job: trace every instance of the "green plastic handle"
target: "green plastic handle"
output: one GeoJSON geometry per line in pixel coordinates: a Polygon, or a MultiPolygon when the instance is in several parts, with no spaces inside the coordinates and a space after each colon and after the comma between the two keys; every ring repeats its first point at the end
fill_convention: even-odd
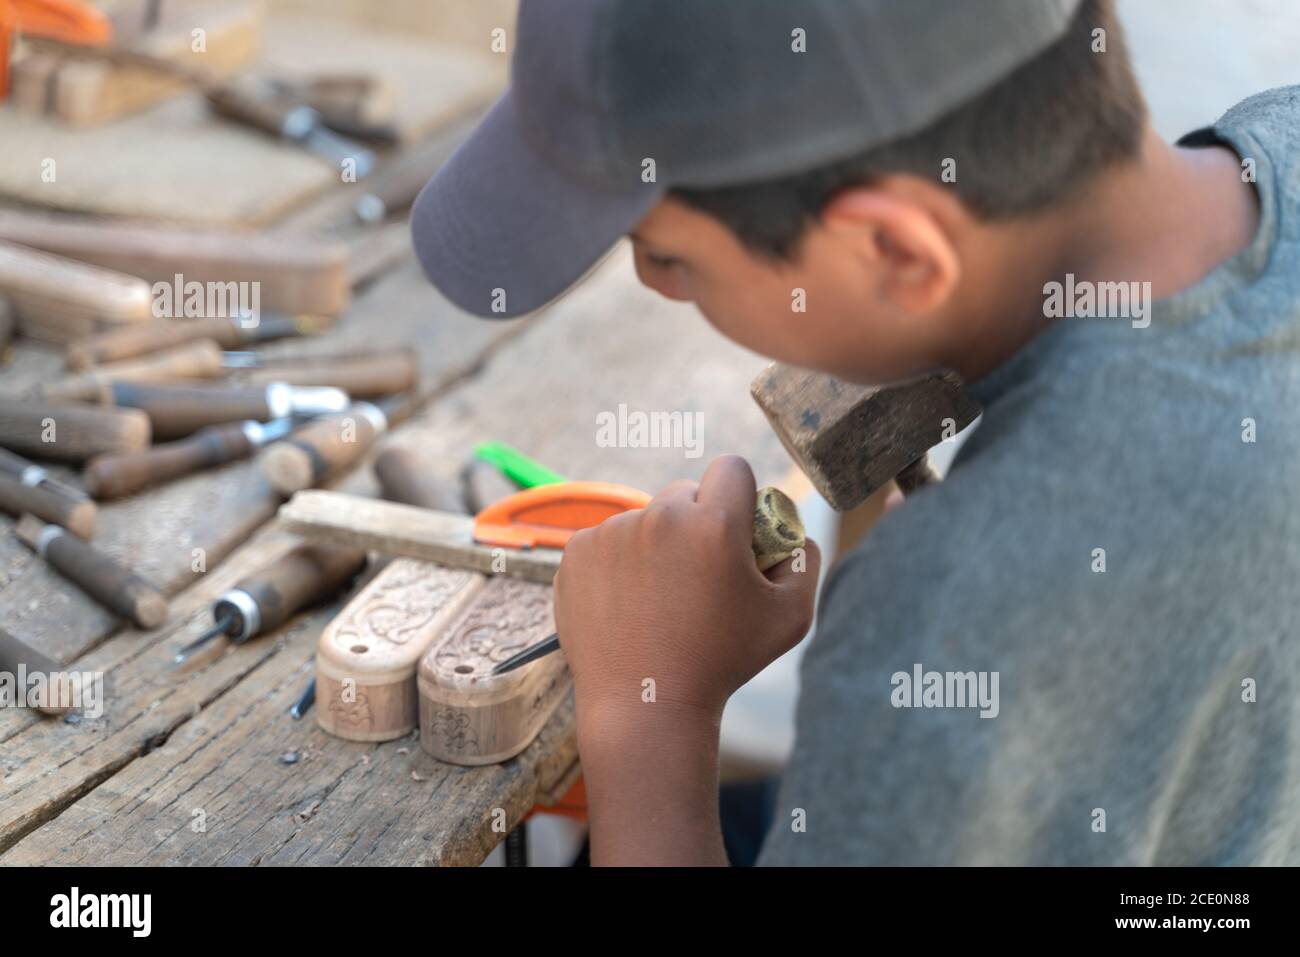
{"type": "Polygon", "coordinates": [[[524,489],[567,481],[564,477],[521,452],[503,443],[497,442],[485,442],[477,445],[474,450],[475,457],[495,465],[509,478],[524,489]]]}

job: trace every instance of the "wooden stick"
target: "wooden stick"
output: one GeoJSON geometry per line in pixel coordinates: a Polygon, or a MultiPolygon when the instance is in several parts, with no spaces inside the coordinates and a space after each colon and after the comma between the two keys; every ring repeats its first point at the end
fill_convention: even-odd
{"type": "Polygon", "coordinates": [[[137,277],[111,271],[14,243],[0,241],[0,290],[9,296],[16,311],[21,330],[29,336],[59,342],[97,331],[106,326],[148,321],[152,315],[152,295],[149,283],[137,277]]]}
{"type": "Polygon", "coordinates": [[[383,498],[389,501],[452,512],[463,511],[463,501],[457,492],[435,477],[431,469],[409,450],[399,446],[389,446],[376,455],[372,467],[380,486],[383,498]]]}
{"type": "Polygon", "coordinates": [[[350,301],[349,249],[342,241],[309,235],[231,230],[204,230],[154,225],[145,226],[84,218],[42,216],[28,213],[0,212],[0,240],[7,239],[106,269],[136,276],[147,292],[155,282],[174,287],[179,274],[183,287],[191,283],[206,284],[257,283],[261,309],[275,312],[336,316],[345,311],[350,301]]]}
{"type": "Polygon", "coordinates": [[[341,389],[355,399],[377,398],[413,389],[418,380],[418,364],[414,349],[331,361],[297,360],[250,369],[238,376],[239,381],[252,385],[282,382],[292,385],[334,386],[341,389]]]}
{"type": "Polygon", "coordinates": [[[0,509],[14,516],[29,512],[44,520],[64,527],[85,540],[91,539],[94,533],[97,509],[93,501],[74,501],[41,487],[28,485],[8,474],[0,474],[0,509]]]}
{"type": "Polygon", "coordinates": [[[80,404],[6,398],[0,405],[0,446],[39,458],[81,462],[99,453],[139,451],[150,444],[151,432],[148,416],[139,410],[103,408],[80,404]]]}
{"type": "Polygon", "coordinates": [[[168,612],[167,600],[157,589],[121,566],[115,561],[56,525],[47,524],[29,514],[21,517],[15,528],[16,536],[63,575],[104,606],[134,622],[139,628],[152,629],[165,622],[168,612]]]}
{"type": "Polygon", "coordinates": [[[163,319],[117,329],[76,340],[68,344],[65,354],[66,365],[73,370],[85,370],[94,366],[156,352],[199,339],[211,339],[223,349],[236,349],[253,342],[260,342],[273,337],[306,335],[319,330],[329,323],[325,319],[307,316],[262,318],[256,325],[248,326],[242,318],[217,316],[208,318],[163,319]]]}
{"type": "Polygon", "coordinates": [[[62,379],[41,388],[39,392],[43,397],[54,400],[70,400],[93,401],[104,399],[106,387],[116,382],[151,383],[193,379],[218,378],[224,374],[222,350],[214,340],[204,339],[187,343],[140,358],[98,366],[89,371],[62,379]]]}
{"type": "Polygon", "coordinates": [[[48,715],[61,715],[71,710],[72,701],[76,700],[81,675],[68,672],[47,655],[31,647],[0,628],[0,673],[18,676],[20,668],[30,675],[38,674],[44,677],[45,686],[35,705],[37,709],[48,715]]]}
{"type": "Polygon", "coordinates": [[[505,575],[547,584],[553,579],[563,553],[560,549],[540,548],[522,552],[474,543],[472,517],[376,500],[337,492],[309,490],[299,492],[279,510],[279,519],[286,529],[311,540],[358,546],[390,555],[419,558],[455,567],[505,575]]]}

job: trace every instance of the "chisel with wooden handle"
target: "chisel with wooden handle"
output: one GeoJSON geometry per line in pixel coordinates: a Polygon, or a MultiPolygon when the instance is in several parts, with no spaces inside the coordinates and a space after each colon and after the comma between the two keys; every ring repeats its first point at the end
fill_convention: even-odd
{"type": "Polygon", "coordinates": [[[0,404],[0,446],[45,459],[80,462],[102,452],[129,452],[147,448],[151,439],[149,416],[139,410],[105,408],[76,403],[59,403],[35,400],[5,398],[0,404]]]}
{"type": "Polygon", "coordinates": [[[156,385],[119,382],[111,385],[104,398],[118,406],[139,409],[149,416],[155,440],[169,440],[186,436],[206,426],[249,420],[264,422],[290,417],[311,417],[344,411],[349,406],[349,397],[341,390],[329,387],[290,386],[282,383],[242,388],[195,385],[156,385]]]}
{"type": "Polygon", "coordinates": [[[97,456],[85,465],[84,480],[88,491],[97,499],[104,500],[128,495],[143,488],[251,456],[257,449],[288,434],[293,426],[293,420],[286,418],[267,422],[249,421],[205,427],[187,438],[157,445],[140,452],[97,456]]]}
{"type": "Polygon", "coordinates": [[[262,456],[260,468],[274,489],[286,496],[310,487],[355,463],[371,448],[378,437],[410,414],[414,404],[408,398],[398,397],[379,404],[358,401],[342,412],[321,417],[268,449],[262,456]]]}
{"type": "Polygon", "coordinates": [[[226,354],[227,367],[241,367],[247,370],[235,374],[236,382],[251,385],[279,382],[304,386],[331,386],[342,390],[354,399],[373,399],[408,391],[415,387],[418,377],[418,361],[412,349],[343,359],[317,360],[308,358],[280,361],[250,360],[255,364],[248,366],[249,359],[244,353],[226,354]]]}
{"type": "Polygon", "coordinates": [[[108,556],[82,541],[59,526],[43,522],[28,513],[20,519],[15,528],[17,537],[63,575],[101,604],[145,629],[156,628],[166,620],[169,605],[162,593],[108,556]]]}
{"type": "Polygon", "coordinates": [[[73,703],[80,698],[78,685],[81,675],[65,670],[45,654],[31,647],[0,628],[0,673],[14,676],[14,688],[20,688],[26,683],[16,680],[20,674],[43,676],[43,684],[33,705],[47,715],[61,715],[71,710],[73,703]]]}
{"type": "Polygon", "coordinates": [[[218,378],[224,374],[221,348],[214,340],[204,339],[184,344],[143,357],[97,366],[88,371],[61,379],[40,388],[37,392],[41,397],[57,401],[104,401],[106,391],[112,384],[121,382],[150,383],[184,380],[218,378]]]}
{"type": "Polygon", "coordinates": [[[41,519],[62,526],[81,538],[88,540],[93,537],[97,510],[94,502],[85,498],[74,500],[51,491],[39,484],[27,484],[7,473],[0,472],[0,509],[14,516],[30,513],[41,519]]]}
{"type": "Polygon", "coordinates": [[[423,464],[413,452],[399,446],[389,446],[376,455],[372,468],[379,483],[383,498],[390,501],[447,511],[464,511],[464,503],[457,491],[435,477],[427,465],[423,464]]]}
{"type": "MultiPolygon", "coordinates": [[[[805,545],[805,533],[796,505],[780,490],[769,486],[758,490],[753,516],[752,547],[758,569],[764,572],[790,557],[805,545]]],[[[512,671],[553,652],[560,649],[559,634],[553,634],[493,667],[492,674],[497,675],[512,671]]]]}
{"type": "Polygon", "coordinates": [[[214,626],[201,637],[182,648],[174,660],[179,664],[201,647],[223,635],[235,644],[240,644],[259,634],[273,630],[286,622],[300,610],[328,599],[346,585],[364,566],[367,556],[364,549],[335,545],[303,544],[262,570],[242,580],[215,601],[213,607],[214,626]]]}
{"type": "Polygon", "coordinates": [[[242,317],[221,317],[182,319],[162,319],[105,332],[75,340],[67,345],[64,358],[69,369],[81,371],[103,364],[153,353],[199,339],[211,339],[223,350],[238,349],[247,345],[276,339],[312,335],[327,327],[329,320],[315,316],[262,316],[254,325],[248,325],[242,317]]]}
{"type": "Polygon", "coordinates": [[[10,298],[16,313],[20,330],[33,338],[61,342],[111,326],[148,321],[152,315],[152,293],[150,285],[144,280],[9,242],[0,241],[0,290],[10,298]]]}

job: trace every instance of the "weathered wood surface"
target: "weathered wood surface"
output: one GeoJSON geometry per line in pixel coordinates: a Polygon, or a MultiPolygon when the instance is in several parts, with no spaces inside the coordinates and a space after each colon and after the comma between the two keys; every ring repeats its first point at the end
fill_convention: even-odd
{"type": "MultiPolygon", "coordinates": [[[[340,180],[340,171],[308,151],[231,122],[214,122],[200,94],[185,93],[142,113],[93,129],[67,129],[45,117],[25,116],[11,106],[0,109],[0,197],[56,209],[198,224],[267,225],[340,180]]],[[[500,75],[489,59],[353,24],[271,18],[267,21],[259,70],[283,74],[292,68],[327,68],[333,72],[382,70],[399,90],[399,125],[406,137],[421,137],[468,110],[485,105],[499,89],[500,75]]]]}
{"type": "MultiPolygon", "coordinates": [[[[339,606],[302,616],[282,631],[230,650],[222,643],[177,671],[169,658],[206,623],[206,602],[293,540],[279,529],[263,530],[205,577],[173,598],[173,630],[121,633],[76,662],[82,668],[107,670],[110,701],[104,718],[71,726],[10,709],[0,710],[0,862],[204,863],[477,863],[504,835],[492,829],[492,808],[501,807],[512,825],[541,794],[553,794],[572,778],[576,754],[571,703],[561,704],[531,747],[504,765],[455,769],[422,755],[414,738],[373,745],[328,738],[309,717],[296,723],[285,714],[311,672],[311,655],[322,629],[339,606]],[[191,830],[194,809],[208,810],[207,833],[191,830]],[[297,764],[280,764],[280,756],[295,752],[297,764]]],[[[638,287],[623,249],[577,290],[490,350],[477,372],[440,393],[427,409],[397,428],[385,441],[415,450],[437,476],[453,482],[476,441],[507,440],[573,478],[605,479],[654,490],[676,477],[697,477],[710,456],[730,450],[747,454],[761,482],[778,479],[790,468],[787,457],[748,394],[748,382],[762,362],[719,337],[687,307],[665,302],[638,287]],[[603,447],[596,442],[596,416],[622,404],[631,410],[698,411],[704,425],[697,458],[680,448],[603,447]]],[[[427,288],[417,301],[388,292],[386,317],[445,350],[457,348],[447,320],[420,320],[438,306],[427,288]]],[[[374,494],[374,480],[363,466],[339,485],[343,490],[374,494]]],[[[455,328],[460,337],[501,327],[479,322],[455,328]]],[[[413,276],[401,271],[375,285],[374,293],[413,276]]],[[[0,571],[12,560],[0,535],[0,571]]],[[[203,511],[189,504],[189,520],[203,511]]]]}

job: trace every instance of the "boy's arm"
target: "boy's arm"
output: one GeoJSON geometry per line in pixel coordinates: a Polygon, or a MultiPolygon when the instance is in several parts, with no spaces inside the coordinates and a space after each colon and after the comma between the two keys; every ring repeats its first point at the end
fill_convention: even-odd
{"type": "Polygon", "coordinates": [[[763,574],[755,566],[751,543],[756,488],[753,474],[743,459],[727,456],[712,461],[699,483],[680,481],[665,488],[645,509],[624,513],[572,536],[555,582],[556,627],[574,677],[580,751],[586,783],[592,834],[592,859],[595,864],[725,864],[718,815],[718,738],[722,709],[732,692],[799,641],[811,623],[819,565],[818,547],[810,541],[798,572],[790,560],[763,574]]]}

